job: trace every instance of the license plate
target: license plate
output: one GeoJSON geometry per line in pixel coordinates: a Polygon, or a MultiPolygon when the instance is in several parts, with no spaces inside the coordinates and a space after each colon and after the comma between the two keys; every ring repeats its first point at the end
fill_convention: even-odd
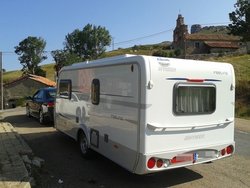
{"type": "Polygon", "coordinates": [[[181,154],[176,156],[176,162],[184,162],[193,161],[194,159],[194,155],[190,153],[191,154],[187,153],[189,154],[181,154]]]}

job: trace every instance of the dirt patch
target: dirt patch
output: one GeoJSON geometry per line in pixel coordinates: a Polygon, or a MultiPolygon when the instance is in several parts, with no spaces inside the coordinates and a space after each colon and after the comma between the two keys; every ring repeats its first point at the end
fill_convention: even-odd
{"type": "Polygon", "coordinates": [[[239,118],[235,118],[235,125],[237,130],[238,128],[238,130],[250,133],[250,120],[240,119],[239,118]]]}

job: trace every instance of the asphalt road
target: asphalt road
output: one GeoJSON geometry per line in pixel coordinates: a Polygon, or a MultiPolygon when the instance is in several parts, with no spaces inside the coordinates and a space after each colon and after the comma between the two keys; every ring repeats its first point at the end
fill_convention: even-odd
{"type": "Polygon", "coordinates": [[[6,111],[4,114],[5,117],[4,121],[10,122],[23,137],[32,149],[35,155],[45,159],[45,167],[35,176],[38,180],[37,187],[72,187],[77,188],[83,187],[105,188],[140,187],[146,188],[181,187],[250,187],[250,132],[235,129],[236,152],[234,156],[226,159],[216,161],[212,163],[192,166],[192,167],[176,169],[148,175],[141,176],[132,174],[99,154],[95,154],[93,159],[89,160],[83,159],[80,154],[77,144],[72,139],[49,126],[40,125],[36,119],[25,117],[25,108],[19,108],[15,110],[6,111]]]}

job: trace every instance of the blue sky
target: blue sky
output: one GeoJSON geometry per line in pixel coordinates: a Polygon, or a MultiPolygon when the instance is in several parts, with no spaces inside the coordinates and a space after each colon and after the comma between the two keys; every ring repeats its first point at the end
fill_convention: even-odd
{"type": "MultiPolygon", "coordinates": [[[[181,13],[185,18],[185,23],[189,25],[189,29],[192,24],[200,24],[225,23],[220,25],[227,25],[229,21],[228,13],[233,11],[236,0],[177,0],[107,0],[105,1],[97,0],[8,0],[1,0],[0,11],[0,49],[3,53],[3,68],[7,70],[17,70],[22,68],[18,60],[18,56],[14,52],[14,47],[18,45],[20,41],[29,36],[43,37],[47,43],[45,51],[49,51],[59,49],[63,49],[63,43],[66,35],[76,29],[81,29],[87,24],[100,25],[107,28],[114,39],[115,49],[119,47],[123,48],[135,45],[144,44],[150,44],[159,43],[163,41],[172,41],[172,31],[175,27],[178,14],[181,13]],[[120,43],[125,41],[151,35],[156,33],[160,34],[127,43],[120,43]]],[[[52,63],[53,60],[49,53],[47,53],[48,59],[41,64],[52,63]]],[[[111,50],[110,46],[107,50],[111,50]]]]}

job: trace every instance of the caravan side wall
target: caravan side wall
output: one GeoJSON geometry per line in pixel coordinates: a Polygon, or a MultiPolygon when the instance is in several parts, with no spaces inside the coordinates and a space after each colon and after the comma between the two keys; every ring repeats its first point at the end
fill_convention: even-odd
{"type": "Polygon", "coordinates": [[[72,89],[71,100],[60,97],[60,87],[56,104],[56,128],[77,140],[77,133],[79,129],[84,130],[89,139],[90,147],[128,170],[132,172],[138,159],[139,143],[140,108],[145,104],[141,104],[141,87],[145,89],[147,73],[147,64],[142,56],[134,58],[126,58],[118,61],[113,64],[105,64],[94,67],[86,67],[70,70],[65,70],[61,72],[58,82],[70,80],[72,84],[72,89]],[[91,85],[93,80],[98,80],[100,85],[100,99],[99,104],[93,105],[91,99],[91,85]]]}

